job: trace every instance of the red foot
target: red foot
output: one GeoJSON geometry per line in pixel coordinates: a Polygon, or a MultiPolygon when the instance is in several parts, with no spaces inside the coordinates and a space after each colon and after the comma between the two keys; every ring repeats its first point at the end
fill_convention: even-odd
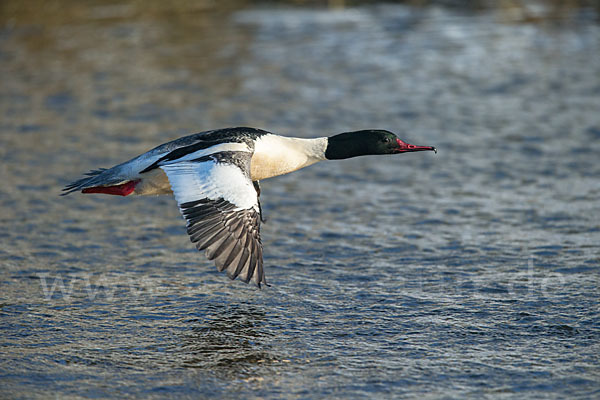
{"type": "Polygon", "coordinates": [[[135,190],[135,186],[141,181],[139,180],[133,180],[120,185],[110,186],[103,186],[87,188],[82,190],[82,193],[98,193],[114,195],[126,196],[130,194],[135,190]]]}

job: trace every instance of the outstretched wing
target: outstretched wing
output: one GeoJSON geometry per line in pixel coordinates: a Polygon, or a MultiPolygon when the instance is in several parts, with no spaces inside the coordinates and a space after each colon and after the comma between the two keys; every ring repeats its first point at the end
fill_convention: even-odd
{"type": "Polygon", "coordinates": [[[260,217],[257,194],[249,175],[252,152],[240,151],[223,151],[195,159],[170,163],[159,167],[166,173],[182,214],[187,222],[187,230],[191,240],[199,250],[204,250],[207,257],[214,261],[219,271],[225,270],[230,278],[234,279],[239,276],[246,283],[251,281],[259,287],[266,281],[263,269],[262,247],[260,236],[260,217]]]}

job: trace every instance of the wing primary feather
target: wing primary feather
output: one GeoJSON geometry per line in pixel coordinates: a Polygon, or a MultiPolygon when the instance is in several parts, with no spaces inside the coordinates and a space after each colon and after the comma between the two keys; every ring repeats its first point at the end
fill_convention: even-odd
{"type": "Polygon", "coordinates": [[[257,260],[257,253],[256,248],[257,248],[256,244],[253,240],[251,243],[251,250],[250,255],[249,262],[246,269],[245,270],[243,275],[243,279],[247,284],[251,279],[253,274],[256,266],[257,260]]]}
{"type": "Polygon", "coordinates": [[[207,220],[201,220],[197,222],[188,223],[187,230],[188,234],[192,235],[198,232],[208,230],[208,228],[222,226],[221,219],[220,215],[219,218],[214,218],[207,220]]]}
{"type": "Polygon", "coordinates": [[[263,260],[262,251],[262,247],[259,243],[257,246],[257,264],[254,276],[254,282],[260,289],[260,284],[264,279],[263,260]]]}
{"type": "Polygon", "coordinates": [[[211,238],[213,235],[217,233],[223,229],[223,227],[219,225],[213,225],[205,227],[203,230],[200,230],[189,235],[192,242],[195,243],[202,242],[206,240],[211,238]]]}
{"type": "MultiPolygon", "coordinates": [[[[210,246],[214,245],[220,238],[222,233],[226,228],[224,227],[219,227],[219,229],[215,232],[205,236],[206,237],[200,238],[197,243],[196,241],[196,246],[198,250],[202,250],[206,249],[210,246]]],[[[211,259],[210,256],[209,259],[211,259]]]]}
{"type": "Polygon", "coordinates": [[[207,247],[206,245],[205,253],[208,259],[213,260],[219,255],[218,250],[222,245],[226,243],[230,240],[229,235],[222,233],[216,237],[207,247]]]}
{"type": "MultiPolygon", "coordinates": [[[[234,251],[237,251],[234,258],[229,263],[227,267],[226,272],[229,278],[233,280],[237,277],[238,273],[236,272],[238,268],[239,264],[241,260],[244,255],[244,251],[245,249],[240,245],[240,249],[234,249],[234,251]]],[[[242,242],[237,242],[240,243],[242,242]]]]}
{"type": "MultiPolygon", "coordinates": [[[[239,260],[234,272],[233,273],[234,278],[238,276],[241,273],[249,258],[250,251],[248,248],[248,243],[245,243],[243,247],[242,256],[241,254],[240,260],[239,260]]],[[[248,239],[248,237],[245,238],[248,239]]]]}
{"type": "Polygon", "coordinates": [[[219,245],[214,247],[212,245],[207,251],[211,250],[212,256],[208,258],[214,259],[217,264],[221,264],[221,270],[227,267],[226,266],[223,258],[227,259],[236,242],[236,240],[229,235],[224,235],[224,239],[219,245]]]}
{"type": "Polygon", "coordinates": [[[218,267],[220,266],[220,270],[228,269],[230,263],[237,255],[236,249],[238,248],[238,241],[230,236],[226,242],[222,244],[218,250],[216,251],[217,255],[215,262],[218,267]]]}

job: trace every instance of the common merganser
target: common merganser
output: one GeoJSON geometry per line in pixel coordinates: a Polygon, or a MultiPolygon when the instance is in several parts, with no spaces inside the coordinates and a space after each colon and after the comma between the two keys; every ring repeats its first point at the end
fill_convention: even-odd
{"type": "Polygon", "coordinates": [[[207,258],[214,261],[219,272],[225,270],[230,279],[238,277],[248,284],[250,280],[260,288],[262,284],[267,284],[263,268],[262,245],[260,235],[262,212],[259,201],[261,180],[295,171],[323,160],[337,160],[366,155],[395,154],[422,151],[437,151],[435,147],[411,145],[399,139],[394,133],[383,130],[365,130],[342,133],[337,135],[310,139],[280,136],[263,130],[246,127],[237,127],[202,132],[173,140],[112,168],[93,170],[85,177],[66,186],[63,195],[76,191],[126,196],[133,194],[142,195],[174,194],[180,210],[187,223],[187,232],[198,250],[204,250],[207,258]]]}

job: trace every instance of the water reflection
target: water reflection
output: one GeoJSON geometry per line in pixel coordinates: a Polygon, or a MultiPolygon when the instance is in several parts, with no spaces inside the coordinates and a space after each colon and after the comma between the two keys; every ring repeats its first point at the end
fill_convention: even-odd
{"type": "Polygon", "coordinates": [[[266,320],[265,310],[252,305],[238,304],[228,305],[209,305],[201,318],[193,318],[182,321],[189,328],[182,337],[182,346],[181,351],[185,356],[184,367],[205,369],[225,378],[238,378],[250,374],[260,365],[264,366],[270,364],[276,357],[270,353],[265,345],[268,334],[262,327],[266,320]]]}

